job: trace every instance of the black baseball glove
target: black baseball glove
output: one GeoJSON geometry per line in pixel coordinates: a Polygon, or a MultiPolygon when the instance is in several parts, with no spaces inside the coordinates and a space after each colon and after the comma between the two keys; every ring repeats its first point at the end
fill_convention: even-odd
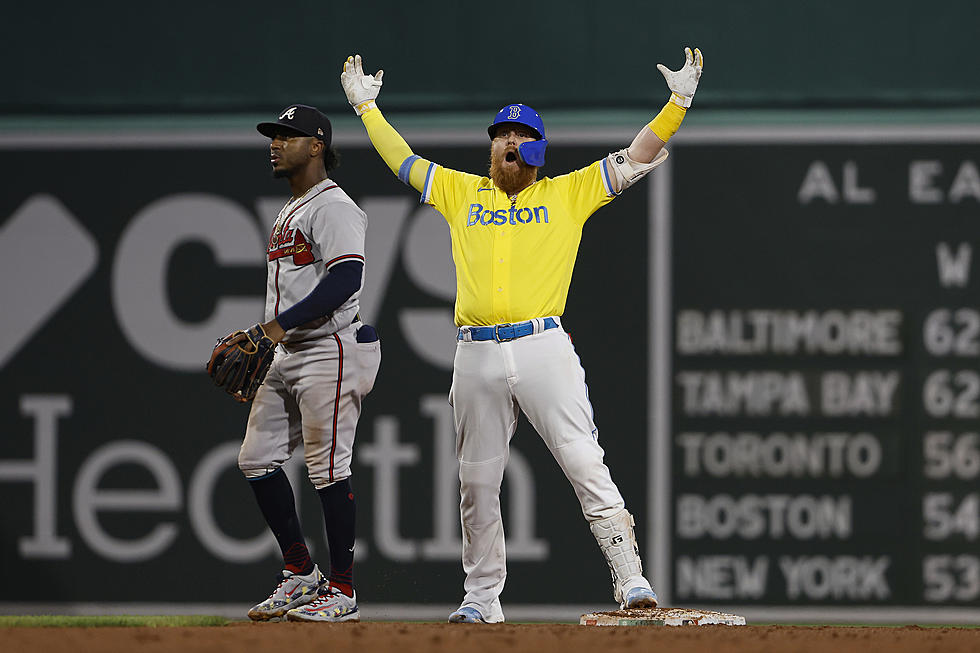
{"type": "Polygon", "coordinates": [[[260,324],[256,324],[246,331],[237,331],[217,340],[207,367],[207,372],[217,386],[221,387],[236,400],[240,402],[247,402],[253,399],[259,387],[263,382],[274,357],[276,343],[268,337],[260,324]]]}

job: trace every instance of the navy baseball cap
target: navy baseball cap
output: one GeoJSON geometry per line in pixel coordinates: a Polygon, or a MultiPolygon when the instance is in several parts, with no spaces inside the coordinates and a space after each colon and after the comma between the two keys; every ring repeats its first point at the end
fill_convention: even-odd
{"type": "Polygon", "coordinates": [[[257,125],[257,130],[262,134],[270,138],[284,131],[303,136],[318,138],[327,146],[331,145],[332,129],[329,119],[315,107],[299,104],[295,104],[284,109],[280,114],[276,122],[262,122],[257,125]]]}

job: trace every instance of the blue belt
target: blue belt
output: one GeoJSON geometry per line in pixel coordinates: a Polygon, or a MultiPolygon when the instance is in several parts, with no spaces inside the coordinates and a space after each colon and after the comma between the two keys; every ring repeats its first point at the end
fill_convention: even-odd
{"type": "MultiPolygon", "coordinates": [[[[471,341],[486,341],[493,340],[499,342],[505,342],[529,335],[534,334],[534,321],[528,321],[514,324],[498,324],[493,326],[479,327],[469,327],[471,341]]],[[[548,316],[544,321],[544,330],[558,328],[556,321],[548,316]]],[[[458,340],[465,340],[464,332],[460,330],[458,334],[458,340]]]]}

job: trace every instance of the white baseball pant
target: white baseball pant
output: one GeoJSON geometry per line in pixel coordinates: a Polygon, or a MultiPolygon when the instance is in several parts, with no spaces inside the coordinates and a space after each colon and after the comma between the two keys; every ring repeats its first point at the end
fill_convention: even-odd
{"type": "Polygon", "coordinates": [[[547,446],[572,485],[587,521],[609,518],[623,510],[624,501],[603,461],[604,452],[598,443],[584,370],[569,338],[560,327],[543,331],[537,319],[536,333],[510,341],[458,341],[449,401],[454,408],[461,489],[461,518],[463,529],[464,600],[461,605],[474,607],[491,623],[505,620],[498,597],[504,587],[506,575],[505,545],[499,498],[500,487],[509,455],[509,446],[521,409],[547,446]]]}
{"type": "Polygon", "coordinates": [[[372,389],[379,369],[381,356],[380,341],[362,343],[356,342],[356,330],[362,323],[356,322],[338,332],[313,341],[279,346],[265,381],[254,398],[239,456],[239,466],[247,478],[261,476],[283,465],[302,440],[308,476],[315,488],[319,489],[349,477],[354,437],[363,397],[372,389]]]}

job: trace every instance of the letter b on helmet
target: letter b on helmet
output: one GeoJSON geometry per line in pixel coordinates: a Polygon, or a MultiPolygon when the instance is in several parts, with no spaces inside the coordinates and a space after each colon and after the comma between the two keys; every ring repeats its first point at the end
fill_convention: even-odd
{"type": "Polygon", "coordinates": [[[488,127],[488,135],[493,138],[497,126],[506,123],[513,123],[526,126],[535,132],[538,140],[521,144],[518,149],[518,154],[525,163],[532,166],[540,166],[544,164],[547,142],[543,122],[538,113],[529,106],[521,104],[512,104],[504,107],[497,113],[495,119],[488,127]]]}

